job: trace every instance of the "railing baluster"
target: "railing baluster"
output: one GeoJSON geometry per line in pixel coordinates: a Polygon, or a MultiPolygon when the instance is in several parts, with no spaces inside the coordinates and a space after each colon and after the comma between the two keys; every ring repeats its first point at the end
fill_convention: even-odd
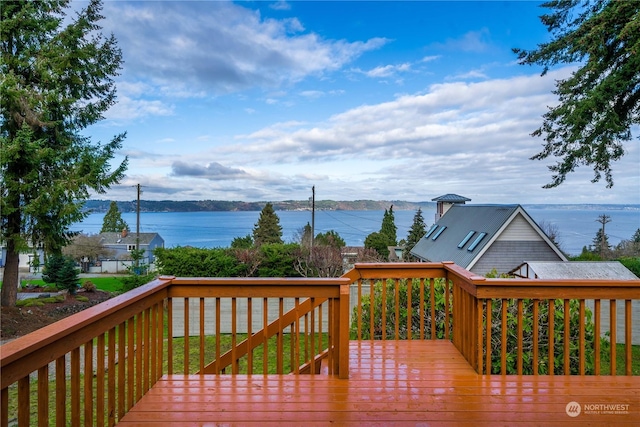
{"type": "MultiPolygon", "coordinates": [[[[127,410],[134,406],[133,405],[135,401],[135,364],[134,366],[135,358],[135,346],[134,342],[135,338],[135,317],[132,317],[127,320],[127,382],[128,386],[127,395],[127,410]]],[[[171,369],[171,364],[169,364],[169,368],[171,369]]]]}
{"type": "Polygon", "coordinates": [[[263,297],[263,323],[262,327],[263,331],[263,373],[264,375],[268,374],[268,334],[267,327],[269,323],[268,318],[268,299],[263,297]]]}
{"type": "Polygon", "coordinates": [[[237,335],[237,299],[232,297],[231,302],[231,326],[232,330],[231,343],[231,349],[232,363],[231,370],[232,374],[238,374],[237,345],[236,339],[237,335]]]}
{"type": "Polygon", "coordinates": [[[612,299],[610,302],[610,367],[610,374],[613,376],[617,375],[616,357],[617,333],[617,315],[616,300],[612,299]]]}
{"type": "MultiPolygon", "coordinates": [[[[97,359],[96,384],[96,408],[97,426],[104,426],[105,416],[105,409],[104,405],[105,399],[104,389],[105,385],[105,335],[104,333],[98,336],[96,347],[97,359]]],[[[141,389],[137,392],[141,394],[141,389]]],[[[58,369],[56,366],[56,374],[58,369]]]]}
{"type": "Polygon", "coordinates": [[[548,311],[548,335],[549,339],[548,348],[548,375],[555,375],[555,346],[554,342],[555,326],[555,299],[549,299],[548,304],[549,304],[548,311]]]}
{"type": "Polygon", "coordinates": [[[395,316],[395,340],[399,340],[400,308],[400,300],[399,283],[399,279],[396,278],[394,281],[394,290],[395,290],[394,294],[395,316]]]}
{"type": "MultiPolygon", "coordinates": [[[[356,304],[357,312],[357,320],[356,318],[357,326],[357,340],[360,341],[362,340],[362,279],[358,277],[357,284],[357,306],[356,304]]],[[[373,303],[373,299],[372,301],[371,296],[369,300],[372,305],[373,303]]]]}
{"type": "MultiPolygon", "coordinates": [[[[114,327],[108,331],[108,361],[107,384],[108,410],[108,425],[111,426],[115,425],[116,407],[116,403],[115,386],[116,382],[115,359],[115,354],[116,328],[114,327]]],[[[148,391],[147,387],[144,392],[148,391]]]]}
{"type": "Polygon", "coordinates": [[[631,300],[625,300],[625,375],[630,376],[632,375],[632,304],[631,300]]]}
{"type": "Polygon", "coordinates": [[[430,287],[430,311],[431,315],[430,324],[431,333],[430,338],[432,340],[437,340],[437,333],[436,310],[436,304],[435,291],[436,279],[429,279],[430,287]]]}
{"type": "Polygon", "coordinates": [[[80,352],[79,348],[74,348],[71,352],[70,356],[71,360],[71,376],[70,380],[71,400],[71,425],[75,427],[80,426],[80,371],[80,352]]]}
{"type": "Polygon", "coordinates": [[[205,310],[205,299],[201,297],[199,300],[200,305],[199,308],[199,318],[200,322],[199,327],[199,344],[200,342],[199,351],[199,372],[203,372],[205,364],[205,310]]]}
{"type": "Polygon", "coordinates": [[[406,324],[407,330],[407,340],[412,340],[412,297],[413,283],[413,279],[406,279],[407,287],[407,326],[406,324]]]}
{"type": "Polygon", "coordinates": [[[586,353],[585,330],[585,300],[580,298],[579,303],[579,350],[579,371],[580,375],[585,375],[586,353]]]}
{"type": "Polygon", "coordinates": [[[490,375],[492,367],[492,299],[486,299],[486,325],[485,348],[485,355],[486,375],[490,375]]]}
{"type": "MultiPolygon", "coordinates": [[[[421,278],[419,286],[420,286],[420,294],[419,308],[420,316],[419,331],[421,340],[425,339],[426,331],[426,327],[425,304],[425,279],[421,278]]],[[[428,281],[430,279],[426,279],[428,281]]]]}
{"type": "Polygon", "coordinates": [[[160,302],[155,306],[157,307],[156,314],[157,343],[157,375],[154,381],[156,382],[162,377],[163,373],[164,337],[164,302],[160,302]]]}
{"type": "MultiPolygon", "coordinates": [[[[38,369],[38,380],[37,387],[38,399],[37,403],[38,425],[41,426],[49,426],[49,365],[45,365],[38,369]]],[[[85,420],[89,419],[90,425],[92,422],[92,418],[85,413],[85,420]]],[[[92,405],[92,398],[88,400],[92,405]]],[[[2,406],[9,403],[2,402],[2,406]]],[[[89,375],[90,380],[93,375],[89,375]]],[[[88,391],[91,393],[92,389],[88,391]]]]}
{"type": "Polygon", "coordinates": [[[524,320],[523,311],[523,299],[517,299],[517,349],[516,353],[517,359],[517,371],[518,375],[522,375],[523,371],[523,360],[524,356],[523,347],[523,324],[524,320]]]}
{"type": "MultiPolygon", "coordinates": [[[[126,388],[125,367],[126,369],[126,329],[125,331],[126,321],[118,325],[118,376],[117,380],[118,402],[118,419],[120,420],[126,412],[125,404],[126,388]]],[[[87,374],[86,363],[85,361],[85,375],[87,374]]]]}
{"type": "Polygon", "coordinates": [[[384,278],[380,280],[382,285],[381,296],[382,303],[381,306],[382,330],[381,332],[382,336],[381,340],[386,340],[386,317],[387,299],[386,292],[387,284],[387,280],[388,279],[384,278]]]}
{"type": "Polygon", "coordinates": [[[534,299],[532,303],[533,305],[533,329],[532,333],[533,337],[533,348],[532,363],[533,375],[538,375],[539,351],[539,299],[534,299]]]}
{"type": "Polygon", "coordinates": [[[184,344],[183,348],[184,356],[184,361],[183,374],[187,376],[190,372],[189,370],[190,348],[189,343],[190,331],[190,327],[189,322],[190,318],[189,307],[189,298],[185,296],[184,301],[184,344]]]}
{"type": "Polygon", "coordinates": [[[93,342],[90,341],[84,344],[84,418],[84,424],[87,426],[93,426],[93,350],[93,342]]]}
{"type": "MultiPolygon", "coordinates": [[[[253,333],[252,328],[253,316],[252,299],[250,296],[247,300],[247,335],[248,347],[249,349],[247,355],[247,374],[251,375],[253,372],[253,347],[252,343],[253,333]]],[[[297,305],[297,298],[296,303],[297,305]]]]}
{"type": "MultiPolygon", "coordinates": [[[[315,314],[316,310],[312,309],[310,316],[310,322],[311,326],[310,335],[310,353],[311,371],[311,375],[315,375],[315,364],[316,366],[315,359],[316,350],[315,343],[315,314]]],[[[312,307],[314,307],[315,298],[312,297],[311,300],[312,307]]]]}
{"type": "MultiPolygon", "coordinates": [[[[451,310],[450,305],[450,283],[447,277],[444,282],[445,290],[445,328],[444,335],[445,339],[450,339],[450,321],[451,317],[450,314],[451,310]]],[[[434,303],[435,305],[435,300],[434,303]]]]}
{"type": "Polygon", "coordinates": [[[564,321],[564,336],[563,340],[564,352],[564,375],[570,375],[570,344],[571,338],[570,321],[571,317],[570,308],[570,302],[568,299],[564,299],[564,307],[563,311],[564,321]]]}
{"type": "MultiPolygon", "coordinates": [[[[9,392],[8,388],[3,388],[0,392],[0,427],[8,427],[9,415],[8,416],[9,396],[9,392]]],[[[48,402],[48,395],[47,400],[48,402]]]]}
{"type": "Polygon", "coordinates": [[[594,302],[594,348],[595,358],[594,363],[595,365],[594,370],[595,375],[600,375],[601,369],[601,345],[600,347],[601,339],[601,299],[595,299],[594,302]]]}
{"type": "Polygon", "coordinates": [[[507,372],[506,368],[507,358],[506,360],[507,348],[507,307],[508,299],[502,299],[501,314],[501,374],[505,376],[507,372]]]}
{"type": "Polygon", "coordinates": [[[216,374],[219,374],[221,370],[220,362],[221,352],[221,300],[218,296],[215,300],[216,312],[216,330],[215,334],[216,338],[215,351],[215,368],[216,374]]]}
{"type": "Polygon", "coordinates": [[[370,323],[369,327],[370,333],[370,339],[372,342],[375,338],[375,309],[374,311],[375,291],[374,280],[369,278],[370,298],[370,323]]]}
{"type": "Polygon", "coordinates": [[[18,380],[18,426],[28,426],[30,423],[30,386],[29,377],[27,376],[18,380]]]}
{"type": "Polygon", "coordinates": [[[173,374],[173,365],[174,361],[173,354],[173,337],[174,333],[173,328],[173,299],[168,297],[167,304],[167,311],[168,331],[167,356],[168,374],[171,375],[173,374]]]}

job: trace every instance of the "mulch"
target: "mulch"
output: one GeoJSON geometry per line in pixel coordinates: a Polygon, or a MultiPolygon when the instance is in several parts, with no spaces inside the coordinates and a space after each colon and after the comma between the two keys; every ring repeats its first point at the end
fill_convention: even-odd
{"type": "MultiPolygon", "coordinates": [[[[86,291],[80,291],[76,294],[86,297],[89,301],[82,302],[77,300],[74,296],[66,295],[65,300],[61,302],[47,303],[41,306],[19,307],[2,307],[0,310],[0,340],[3,342],[14,339],[27,334],[92,306],[107,300],[112,297],[112,293],[97,290],[92,292],[86,291]]],[[[25,291],[33,293],[43,293],[44,289],[36,288],[32,288],[25,291]]]]}

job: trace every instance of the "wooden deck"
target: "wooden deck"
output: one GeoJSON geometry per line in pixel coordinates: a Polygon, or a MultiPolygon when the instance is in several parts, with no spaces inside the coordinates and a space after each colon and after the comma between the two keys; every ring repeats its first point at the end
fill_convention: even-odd
{"type": "Polygon", "coordinates": [[[637,425],[640,421],[640,377],[551,376],[478,376],[449,341],[364,341],[350,343],[350,378],[344,381],[328,375],[266,375],[220,375],[164,376],[132,409],[118,425],[125,426],[171,424],[176,426],[199,425],[262,425],[266,424],[295,425],[442,425],[511,425],[515,424],[548,425],[570,423],[582,425],[637,425]],[[580,404],[581,413],[575,417],[567,415],[567,406],[571,401],[580,404]]]}

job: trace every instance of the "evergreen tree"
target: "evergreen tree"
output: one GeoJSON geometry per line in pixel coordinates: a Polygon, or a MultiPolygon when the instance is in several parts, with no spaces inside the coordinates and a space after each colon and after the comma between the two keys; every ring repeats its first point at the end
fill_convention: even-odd
{"type": "Polygon", "coordinates": [[[378,232],[373,232],[366,237],[364,243],[365,249],[373,249],[382,257],[386,260],[388,260],[389,254],[389,248],[388,250],[389,243],[388,236],[382,234],[378,232]]]}
{"type": "Polygon", "coordinates": [[[335,230],[331,230],[324,233],[318,233],[316,236],[315,242],[317,246],[329,246],[339,248],[346,246],[346,243],[335,230]]]}
{"type": "Polygon", "coordinates": [[[104,145],[96,144],[79,132],[101,120],[103,113],[115,103],[115,86],[113,77],[117,75],[122,63],[121,53],[113,36],[106,38],[100,33],[101,1],[92,0],[70,20],[65,15],[69,0],[2,1],[0,27],[0,100],[0,228],[7,251],[1,302],[3,306],[15,305],[17,294],[19,254],[30,245],[42,244],[48,254],[57,254],[73,235],[68,228],[87,216],[82,207],[92,190],[100,194],[123,178],[127,159],[113,170],[109,163],[125,138],[123,133],[104,145]]]}
{"type": "Polygon", "coordinates": [[[121,213],[115,201],[111,201],[110,206],[108,211],[105,215],[103,219],[103,224],[100,233],[109,232],[121,232],[124,230],[130,231],[128,224],[122,219],[121,213]]]}
{"type": "Polygon", "coordinates": [[[412,225],[409,230],[406,240],[403,253],[403,259],[408,262],[411,258],[410,251],[426,233],[426,227],[422,213],[421,208],[419,208],[414,216],[412,225]]]}
{"type": "Polygon", "coordinates": [[[267,203],[261,212],[258,221],[255,225],[253,231],[253,239],[256,246],[260,246],[264,244],[274,244],[272,243],[282,244],[282,228],[279,222],[279,218],[275,212],[271,203],[267,203]]]}
{"type": "Polygon", "coordinates": [[[397,228],[395,224],[395,220],[393,210],[393,205],[391,205],[388,211],[385,208],[385,211],[382,222],[380,233],[381,234],[387,237],[388,246],[393,246],[397,245],[397,228]]]}
{"type": "Polygon", "coordinates": [[[608,241],[608,236],[603,233],[602,229],[598,229],[597,233],[593,240],[593,252],[601,257],[601,259],[606,259],[607,254],[609,253],[611,249],[610,245],[608,241]]]}
{"type": "Polygon", "coordinates": [[[61,255],[51,255],[45,264],[44,273],[42,278],[45,283],[51,283],[55,285],[57,289],[64,290],[68,290],[71,295],[75,295],[79,282],[79,277],[78,270],[73,259],[69,257],[61,255]]]}
{"type": "Polygon", "coordinates": [[[252,248],[254,243],[251,235],[249,234],[248,234],[244,237],[236,237],[232,240],[230,248],[234,249],[247,249],[252,248]]]}
{"type": "Polygon", "coordinates": [[[532,159],[541,160],[556,155],[560,160],[549,168],[552,172],[552,181],[544,187],[554,187],[560,184],[580,165],[592,165],[594,172],[593,182],[600,180],[603,173],[609,188],[613,185],[611,162],[618,160],[624,155],[623,143],[632,140],[632,126],[640,124],[640,27],[640,1],[592,1],[563,0],[546,2],[541,6],[551,10],[548,14],[542,15],[541,20],[552,36],[550,41],[539,45],[534,51],[515,49],[521,64],[543,65],[543,76],[550,67],[559,64],[579,64],[579,68],[567,78],[557,81],[554,93],[559,96],[560,104],[550,108],[544,116],[543,125],[532,134],[544,138],[544,149],[532,159]]]}

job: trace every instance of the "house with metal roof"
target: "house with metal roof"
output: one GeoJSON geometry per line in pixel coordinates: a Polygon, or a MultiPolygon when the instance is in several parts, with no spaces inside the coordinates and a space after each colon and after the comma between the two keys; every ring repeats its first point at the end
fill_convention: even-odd
{"type": "Polygon", "coordinates": [[[428,231],[425,235],[410,251],[413,256],[425,262],[434,262],[451,261],[464,268],[479,275],[484,275],[495,269],[499,273],[510,272],[528,260],[545,261],[567,261],[566,257],[529,215],[521,205],[469,205],[458,203],[452,205],[447,211],[428,231]]]}
{"type": "Polygon", "coordinates": [[[136,249],[136,244],[138,239],[139,249],[144,250],[143,258],[149,263],[153,263],[154,259],[153,250],[158,247],[164,247],[164,239],[157,233],[139,233],[139,236],[135,233],[130,233],[126,230],[120,233],[116,232],[108,232],[100,233],[101,243],[106,247],[114,251],[116,259],[130,259],[130,255],[131,251],[136,249]]]}

